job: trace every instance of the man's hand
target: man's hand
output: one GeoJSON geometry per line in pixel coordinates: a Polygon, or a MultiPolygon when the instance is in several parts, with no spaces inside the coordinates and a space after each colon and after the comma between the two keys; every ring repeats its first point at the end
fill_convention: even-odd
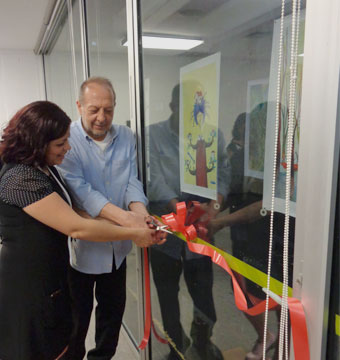
{"type": "Polygon", "coordinates": [[[125,218],[124,216],[124,221],[122,225],[127,227],[134,228],[148,228],[148,226],[146,222],[146,215],[132,211],[126,211],[125,218]]]}

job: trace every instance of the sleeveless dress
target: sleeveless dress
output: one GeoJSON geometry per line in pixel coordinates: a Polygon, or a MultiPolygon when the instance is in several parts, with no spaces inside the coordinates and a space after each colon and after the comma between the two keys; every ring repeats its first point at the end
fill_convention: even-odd
{"type": "MultiPolygon", "coordinates": [[[[41,223],[24,212],[22,208],[42,199],[55,191],[65,200],[65,195],[56,181],[39,170],[31,166],[19,164],[3,166],[0,176],[0,232],[2,243],[0,254],[0,360],[54,360],[67,346],[71,330],[71,312],[67,281],[68,252],[67,241],[67,236],[41,223]]],[[[55,168],[50,169],[60,179],[55,168]]]]}

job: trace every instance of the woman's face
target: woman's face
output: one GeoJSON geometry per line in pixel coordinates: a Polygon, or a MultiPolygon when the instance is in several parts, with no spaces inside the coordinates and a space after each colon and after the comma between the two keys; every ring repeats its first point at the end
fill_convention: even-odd
{"type": "Polygon", "coordinates": [[[67,133],[62,137],[51,141],[48,145],[47,150],[45,156],[46,163],[50,166],[57,165],[61,164],[67,151],[71,149],[70,145],[69,144],[68,139],[70,135],[70,129],[68,129],[67,133]]]}

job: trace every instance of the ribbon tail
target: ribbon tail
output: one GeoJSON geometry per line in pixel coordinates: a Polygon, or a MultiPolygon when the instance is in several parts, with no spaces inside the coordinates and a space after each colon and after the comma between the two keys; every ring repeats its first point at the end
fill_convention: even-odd
{"type": "Polygon", "coordinates": [[[151,327],[151,306],[150,285],[150,277],[149,268],[148,253],[146,248],[144,248],[144,267],[145,281],[144,279],[145,287],[145,320],[144,335],[142,340],[138,347],[142,350],[145,349],[148,343],[150,337],[151,327]]]}
{"type": "Polygon", "coordinates": [[[308,334],[305,315],[303,307],[300,301],[294,298],[288,298],[288,303],[291,321],[292,327],[291,325],[292,333],[294,350],[295,358],[297,360],[309,360],[310,358],[308,334]]]}

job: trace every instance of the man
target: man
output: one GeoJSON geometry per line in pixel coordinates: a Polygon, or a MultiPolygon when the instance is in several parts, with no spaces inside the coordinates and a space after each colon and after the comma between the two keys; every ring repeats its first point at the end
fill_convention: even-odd
{"type": "MultiPolygon", "coordinates": [[[[71,191],[76,205],[93,217],[99,216],[123,226],[134,227],[138,226],[143,227],[147,226],[145,219],[148,214],[145,206],[147,202],[142,186],[137,177],[135,142],[133,132],[125,126],[112,124],[116,102],[116,94],[109,79],[95,77],[87,80],[81,86],[77,106],[81,119],[71,125],[70,145],[71,149],[60,167],[61,172],[71,191]]],[[[69,278],[74,310],[74,327],[69,349],[69,359],[82,360],[85,354],[85,340],[93,306],[93,290],[95,284],[95,294],[98,304],[96,308],[96,331],[95,335],[96,347],[88,352],[88,360],[110,360],[115,353],[125,305],[126,292],[126,256],[131,248],[131,241],[118,241],[106,243],[93,243],[74,239],[69,243],[71,268],[69,278]]]]}
{"type": "MultiPolygon", "coordinates": [[[[213,326],[217,320],[212,291],[213,283],[212,263],[209,257],[192,253],[182,240],[170,235],[167,242],[161,246],[151,248],[151,263],[154,281],[157,289],[164,329],[170,339],[169,343],[170,351],[167,360],[191,359],[214,360],[223,360],[223,354],[211,340],[213,326]],[[180,320],[179,283],[182,272],[194,306],[194,311],[190,334],[192,342],[184,331],[180,320]]],[[[224,136],[220,130],[218,136],[218,160],[217,164],[218,176],[218,196],[216,201],[181,192],[179,175],[180,171],[179,130],[179,84],[173,88],[170,105],[171,114],[168,120],[149,126],[150,166],[150,175],[151,181],[148,187],[148,194],[151,212],[160,215],[176,210],[176,204],[180,201],[187,201],[196,200],[201,202],[201,206],[206,209],[206,216],[212,219],[219,213],[221,205],[228,192],[230,177],[230,170],[226,157],[224,136]]]]}

